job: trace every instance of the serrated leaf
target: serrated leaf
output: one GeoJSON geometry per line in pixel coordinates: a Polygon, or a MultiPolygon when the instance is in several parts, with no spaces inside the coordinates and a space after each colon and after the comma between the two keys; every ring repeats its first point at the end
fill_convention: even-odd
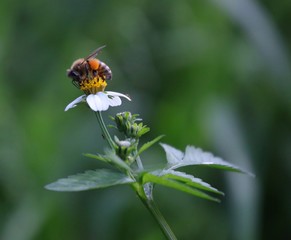
{"type": "Polygon", "coordinates": [[[158,176],[152,173],[145,173],[143,176],[143,182],[144,184],[149,183],[153,183],[162,185],[168,187],[178,190],[182,191],[189,194],[205,199],[214,201],[219,202],[219,199],[213,197],[201,191],[186,184],[182,182],[177,181],[172,179],[170,179],[165,176],[158,176]]]}
{"type": "Polygon", "coordinates": [[[166,153],[166,157],[169,164],[172,165],[178,164],[182,162],[180,161],[183,161],[184,155],[185,154],[181,151],[169,145],[161,143],[160,145],[161,145],[166,153]]]}
{"type": "Polygon", "coordinates": [[[212,153],[203,151],[202,149],[194,147],[195,146],[187,146],[185,151],[185,155],[184,160],[187,163],[191,163],[195,165],[206,165],[215,168],[231,171],[244,173],[249,175],[254,176],[253,174],[249,172],[244,170],[237,166],[226,161],[221,158],[214,156],[212,153]]]}
{"type": "Polygon", "coordinates": [[[155,176],[156,175],[159,176],[163,176],[169,179],[172,179],[178,181],[183,182],[188,185],[193,187],[198,188],[202,190],[208,191],[219,194],[224,195],[223,192],[220,191],[213,187],[209,184],[203,181],[202,179],[194,177],[193,175],[187,174],[185,172],[170,170],[160,170],[162,171],[157,171],[153,172],[155,176]]]}
{"type": "Polygon", "coordinates": [[[174,169],[185,166],[196,165],[202,165],[206,166],[225,170],[230,171],[239,172],[247,174],[251,176],[255,176],[253,174],[249,172],[244,170],[239,167],[211,154],[213,153],[203,151],[202,149],[194,147],[195,146],[187,146],[185,152],[185,154],[179,150],[172,147],[166,144],[161,144],[164,149],[166,153],[167,160],[169,165],[169,169],[174,169]]]}
{"type": "Polygon", "coordinates": [[[45,186],[46,189],[54,191],[83,191],[88,190],[108,187],[123,184],[129,184],[135,182],[126,175],[122,173],[117,172],[107,169],[99,169],[97,170],[90,170],[85,172],[70,176],[66,178],[60,179],[52,183],[45,186]]]}
{"type": "Polygon", "coordinates": [[[162,138],[165,136],[163,135],[161,135],[148,142],[142,145],[143,146],[139,149],[138,154],[139,155],[144,151],[149,148],[157,142],[162,138]]]}

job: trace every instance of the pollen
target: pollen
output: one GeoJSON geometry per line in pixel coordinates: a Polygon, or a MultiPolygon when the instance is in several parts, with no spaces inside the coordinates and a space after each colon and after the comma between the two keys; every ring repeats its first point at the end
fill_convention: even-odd
{"type": "Polygon", "coordinates": [[[95,59],[89,59],[88,62],[91,68],[91,69],[95,70],[99,70],[98,69],[100,65],[99,60],[95,59]]]}
{"type": "Polygon", "coordinates": [[[104,90],[107,85],[106,81],[98,76],[92,79],[87,79],[81,82],[80,85],[80,90],[82,90],[85,94],[89,95],[90,94],[97,94],[95,93],[100,92],[104,91],[104,90]]]}

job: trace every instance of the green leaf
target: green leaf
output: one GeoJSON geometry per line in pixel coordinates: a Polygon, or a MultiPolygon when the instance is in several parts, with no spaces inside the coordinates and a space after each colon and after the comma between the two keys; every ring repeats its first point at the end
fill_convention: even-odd
{"type": "Polygon", "coordinates": [[[97,154],[86,153],[82,155],[84,155],[84,156],[95,159],[108,163],[110,163],[109,159],[105,158],[103,155],[97,154]]]}
{"type": "Polygon", "coordinates": [[[119,168],[127,171],[131,171],[131,169],[129,165],[127,165],[127,163],[122,160],[119,156],[117,156],[115,152],[108,150],[107,152],[106,150],[106,155],[103,157],[107,157],[105,158],[108,159],[111,163],[119,168]]]}
{"type": "Polygon", "coordinates": [[[83,155],[90,158],[93,158],[110,164],[113,165],[118,168],[121,169],[128,171],[130,171],[131,170],[129,166],[120,158],[114,152],[110,150],[106,150],[104,155],[96,154],[98,155],[87,153],[83,155]]]}
{"type": "Polygon", "coordinates": [[[161,135],[148,142],[142,145],[138,152],[138,156],[139,155],[144,151],[149,148],[157,142],[162,138],[165,136],[163,135],[161,135]]]}
{"type": "Polygon", "coordinates": [[[160,143],[160,144],[163,148],[166,153],[166,157],[169,165],[173,166],[182,162],[184,157],[184,153],[181,151],[171,146],[166,144],[160,143]]]}
{"type": "Polygon", "coordinates": [[[150,131],[150,128],[145,125],[144,126],[141,122],[139,125],[138,123],[138,126],[140,130],[138,132],[139,137],[140,137],[150,131]]]}
{"type": "Polygon", "coordinates": [[[209,184],[205,182],[204,182],[199,178],[197,178],[184,172],[177,171],[171,170],[162,170],[160,171],[154,171],[155,175],[162,176],[166,178],[182,182],[190,186],[203,190],[208,191],[219,194],[224,195],[223,192],[217,190],[217,189],[213,187],[209,184]]]}
{"type": "Polygon", "coordinates": [[[239,167],[224,160],[218,157],[216,157],[211,153],[203,151],[199,148],[197,148],[193,146],[187,146],[185,152],[185,153],[166,144],[161,144],[161,145],[164,149],[165,150],[169,169],[174,169],[185,166],[196,165],[201,165],[230,171],[239,172],[247,174],[251,176],[255,176],[253,174],[249,172],[244,170],[239,167]]]}
{"type": "Polygon", "coordinates": [[[45,186],[46,189],[54,191],[83,191],[88,190],[108,187],[123,184],[129,184],[135,181],[123,173],[116,172],[108,169],[99,169],[97,170],[90,170],[85,172],[70,176],[66,178],[60,179],[52,183],[45,186]]]}
{"type": "Polygon", "coordinates": [[[155,174],[158,174],[153,172],[151,173],[145,173],[143,176],[142,181],[143,179],[143,184],[149,183],[153,183],[162,185],[168,187],[178,190],[182,191],[189,194],[205,199],[214,201],[219,202],[219,199],[213,197],[189,185],[185,183],[171,179],[166,176],[160,176],[155,174]]]}

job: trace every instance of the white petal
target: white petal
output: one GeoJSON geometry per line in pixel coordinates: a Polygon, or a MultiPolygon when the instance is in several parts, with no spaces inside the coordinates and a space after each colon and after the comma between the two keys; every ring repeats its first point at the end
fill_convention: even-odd
{"type": "Polygon", "coordinates": [[[104,111],[108,109],[110,105],[110,103],[107,95],[103,92],[98,92],[97,94],[99,97],[102,103],[102,110],[104,111]]]}
{"type": "Polygon", "coordinates": [[[123,97],[130,101],[132,100],[128,97],[128,96],[121,93],[110,91],[106,91],[106,94],[110,96],[118,96],[123,97]]]}
{"type": "Polygon", "coordinates": [[[111,105],[112,107],[121,105],[122,101],[121,101],[120,97],[116,96],[114,96],[110,95],[112,96],[107,96],[109,103],[110,107],[111,105]]]}
{"type": "Polygon", "coordinates": [[[86,98],[88,104],[93,111],[104,111],[108,109],[109,105],[109,104],[104,101],[102,97],[101,97],[97,94],[91,94],[87,96],[87,100],[86,98]]]}
{"type": "Polygon", "coordinates": [[[98,96],[95,95],[95,94],[91,94],[87,96],[86,100],[90,108],[94,111],[99,111],[102,105],[101,101],[98,96]]]}
{"type": "Polygon", "coordinates": [[[83,102],[86,96],[87,95],[83,95],[77,98],[66,106],[65,111],[66,111],[77,106],[78,103],[83,102]]]}

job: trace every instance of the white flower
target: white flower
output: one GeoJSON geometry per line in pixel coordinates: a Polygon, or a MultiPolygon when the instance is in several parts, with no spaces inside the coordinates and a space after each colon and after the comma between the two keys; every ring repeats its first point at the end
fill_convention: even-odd
{"type": "Polygon", "coordinates": [[[78,103],[82,102],[86,102],[93,111],[106,111],[109,107],[110,106],[112,107],[121,105],[122,102],[120,97],[123,97],[130,101],[132,100],[127,96],[123,94],[116,92],[109,91],[103,92],[100,91],[95,94],[85,95],[83,95],[77,98],[69,104],[67,106],[64,111],[66,111],[77,106],[78,103]]]}

